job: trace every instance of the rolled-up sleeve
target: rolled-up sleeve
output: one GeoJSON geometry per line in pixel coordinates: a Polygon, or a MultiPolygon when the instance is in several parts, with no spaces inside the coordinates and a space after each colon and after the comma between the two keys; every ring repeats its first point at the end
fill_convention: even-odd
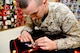
{"type": "Polygon", "coordinates": [[[25,26],[22,30],[23,32],[24,30],[28,32],[32,32],[33,24],[33,23],[30,16],[27,16],[26,20],[26,24],[25,26]]]}

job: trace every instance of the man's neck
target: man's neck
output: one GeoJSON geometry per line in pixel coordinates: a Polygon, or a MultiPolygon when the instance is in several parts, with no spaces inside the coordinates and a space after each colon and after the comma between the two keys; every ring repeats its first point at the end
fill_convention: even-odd
{"type": "Polygon", "coordinates": [[[46,3],[45,8],[45,14],[43,18],[42,19],[43,22],[44,20],[47,16],[49,11],[48,6],[46,3]]]}

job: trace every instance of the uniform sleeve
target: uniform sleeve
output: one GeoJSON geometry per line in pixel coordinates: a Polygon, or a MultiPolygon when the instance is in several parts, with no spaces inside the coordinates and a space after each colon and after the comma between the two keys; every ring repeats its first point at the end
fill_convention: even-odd
{"type": "MultiPolygon", "coordinates": [[[[64,5],[62,5],[62,6],[58,7],[58,10],[56,14],[56,17],[58,17],[59,18],[59,21],[61,25],[61,27],[64,33],[68,34],[66,38],[61,38],[61,39],[54,40],[57,42],[58,50],[60,50],[60,49],[77,48],[77,47],[80,47],[80,25],[76,18],[75,18],[74,14],[69,10],[69,8],[64,5]]],[[[56,10],[57,10],[57,9],[56,10]]]]}
{"type": "Polygon", "coordinates": [[[30,32],[32,32],[33,24],[32,20],[31,20],[30,16],[27,16],[26,20],[26,24],[24,28],[23,28],[21,32],[25,30],[25,31],[30,32]]]}

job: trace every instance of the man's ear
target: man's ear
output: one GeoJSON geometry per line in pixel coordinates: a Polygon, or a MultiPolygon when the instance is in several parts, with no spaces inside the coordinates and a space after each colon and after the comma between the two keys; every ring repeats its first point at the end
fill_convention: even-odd
{"type": "Polygon", "coordinates": [[[43,4],[46,4],[47,2],[47,0],[43,0],[43,4]]]}

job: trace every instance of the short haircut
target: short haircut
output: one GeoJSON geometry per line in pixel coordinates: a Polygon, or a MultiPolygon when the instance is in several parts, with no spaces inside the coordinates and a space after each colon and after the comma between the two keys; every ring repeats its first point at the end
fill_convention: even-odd
{"type": "Polygon", "coordinates": [[[18,1],[19,3],[19,7],[22,8],[26,8],[28,5],[29,0],[20,0],[18,1]]]}
{"type": "MultiPolygon", "coordinates": [[[[26,8],[27,7],[30,0],[19,0],[19,7],[22,8],[26,8]]],[[[35,1],[38,6],[42,4],[42,0],[35,0],[35,1]]]]}

